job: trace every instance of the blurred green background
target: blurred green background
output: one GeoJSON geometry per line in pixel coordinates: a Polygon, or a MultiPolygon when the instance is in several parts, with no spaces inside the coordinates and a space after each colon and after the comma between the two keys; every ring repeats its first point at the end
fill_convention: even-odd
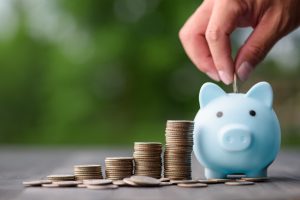
{"type": "MultiPolygon", "coordinates": [[[[47,144],[82,145],[131,145],[135,141],[164,141],[164,128],[167,119],[193,119],[199,108],[198,99],[199,88],[205,82],[210,80],[196,69],[186,56],[178,39],[178,31],[187,19],[199,5],[201,1],[163,0],[88,0],[84,1],[56,0],[0,0],[0,143],[5,144],[28,144],[43,145],[47,144]]],[[[268,81],[272,84],[275,94],[274,107],[282,124],[283,146],[300,145],[300,79],[300,57],[300,33],[296,31],[276,45],[267,58],[247,82],[243,84],[242,91],[247,91],[255,82],[263,80],[268,81]]],[[[240,46],[251,30],[237,30],[232,36],[234,51],[240,46]]],[[[226,91],[231,92],[232,88],[219,83],[226,91]]]]}

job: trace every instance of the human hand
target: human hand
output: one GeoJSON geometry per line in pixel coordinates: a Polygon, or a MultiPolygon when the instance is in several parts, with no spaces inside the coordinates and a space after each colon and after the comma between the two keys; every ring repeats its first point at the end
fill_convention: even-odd
{"type": "Polygon", "coordinates": [[[276,42],[299,26],[300,18],[300,0],[205,0],[202,4],[188,20],[179,32],[179,36],[186,53],[199,70],[205,73],[211,78],[217,81],[222,81],[226,84],[232,83],[233,79],[233,74],[236,73],[240,80],[245,81],[249,76],[251,72],[259,62],[261,62],[276,42]],[[252,27],[253,31],[245,42],[240,48],[235,59],[232,58],[231,53],[230,35],[237,27],[252,27]]]}

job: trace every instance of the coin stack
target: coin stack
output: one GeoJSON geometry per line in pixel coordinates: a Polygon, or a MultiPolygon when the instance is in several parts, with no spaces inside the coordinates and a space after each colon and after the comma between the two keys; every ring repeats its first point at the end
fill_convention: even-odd
{"type": "Polygon", "coordinates": [[[63,174],[59,175],[51,175],[47,176],[47,179],[53,182],[66,181],[73,181],[75,180],[75,176],[73,175],[66,174],[62,175],[63,174]]]}
{"type": "Polygon", "coordinates": [[[76,180],[93,179],[103,179],[101,167],[101,165],[75,165],[74,168],[74,175],[76,176],[76,180]]]}
{"type": "Polygon", "coordinates": [[[134,145],[134,151],[133,155],[135,163],[135,170],[134,174],[136,175],[153,177],[154,178],[161,178],[162,162],[161,154],[162,152],[162,144],[158,142],[135,142],[134,145]]]}
{"type": "Polygon", "coordinates": [[[191,156],[193,145],[193,131],[194,125],[193,121],[179,120],[168,120],[166,126],[166,145],[164,155],[164,176],[172,180],[186,180],[191,179],[191,156]]]}
{"type": "Polygon", "coordinates": [[[121,180],[124,178],[132,176],[133,172],[133,157],[108,157],[105,159],[106,171],[105,169],[106,174],[106,178],[112,180],[121,180]]]}

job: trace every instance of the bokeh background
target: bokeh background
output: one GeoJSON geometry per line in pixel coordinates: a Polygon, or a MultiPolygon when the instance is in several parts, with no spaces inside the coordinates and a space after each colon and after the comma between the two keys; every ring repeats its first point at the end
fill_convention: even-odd
{"type": "MultiPolygon", "coordinates": [[[[187,19],[200,4],[199,0],[103,0],[99,1],[91,0],[80,1],[60,0],[0,0],[0,144],[69,145],[131,145],[135,141],[164,141],[164,128],[167,119],[193,119],[199,108],[198,97],[199,89],[203,83],[210,80],[196,69],[186,56],[178,39],[178,31],[187,19]]],[[[300,145],[300,34],[299,29],[280,41],[248,81],[242,85],[242,91],[247,91],[254,83],[264,80],[272,84],[275,94],[274,107],[282,125],[283,147],[300,145]]],[[[233,55],[251,31],[250,29],[239,29],[231,36],[234,49],[233,55]]],[[[231,92],[232,88],[219,83],[226,91],[231,92]]]]}

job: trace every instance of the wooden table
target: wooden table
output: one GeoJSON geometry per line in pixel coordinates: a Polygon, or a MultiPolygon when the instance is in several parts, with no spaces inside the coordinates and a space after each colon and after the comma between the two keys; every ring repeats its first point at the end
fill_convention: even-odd
{"type": "MultiPolygon", "coordinates": [[[[39,199],[70,199],[74,200],[79,199],[126,199],[130,200],[141,199],[199,199],[203,200],[208,199],[288,199],[300,199],[300,150],[282,150],[277,159],[268,170],[271,177],[271,182],[259,183],[252,186],[227,186],[222,184],[214,185],[210,185],[206,188],[180,188],[176,186],[168,186],[156,188],[136,188],[124,187],[114,190],[90,190],[82,188],[43,188],[37,187],[25,188],[22,184],[23,180],[39,179],[51,174],[72,173],[73,165],[80,164],[101,163],[104,167],[104,158],[108,156],[128,156],[132,154],[132,149],[108,148],[84,148],[80,147],[64,148],[53,147],[49,148],[15,147],[0,147],[0,199],[26,199],[30,200],[39,199]]],[[[193,178],[199,178],[203,177],[203,169],[193,158],[193,178]]]]}

